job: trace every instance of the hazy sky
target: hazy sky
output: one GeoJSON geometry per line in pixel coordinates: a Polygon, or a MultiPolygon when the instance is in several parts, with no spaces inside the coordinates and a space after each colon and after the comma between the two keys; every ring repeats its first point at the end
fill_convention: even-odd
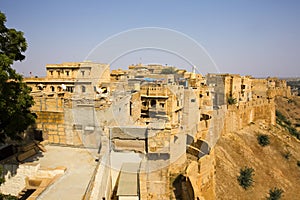
{"type": "MultiPolygon", "coordinates": [[[[187,35],[195,40],[204,47],[218,67],[220,72],[239,73],[244,75],[249,74],[256,76],[270,76],[291,77],[300,76],[299,64],[300,60],[300,0],[253,0],[219,1],[199,0],[191,1],[159,0],[144,1],[138,0],[101,1],[97,0],[85,1],[64,1],[53,0],[49,1],[31,0],[22,1],[12,0],[0,0],[0,10],[6,14],[8,27],[12,27],[24,32],[28,43],[28,48],[25,61],[14,65],[18,72],[28,75],[30,71],[35,75],[43,76],[45,72],[45,65],[49,63],[58,63],[70,61],[83,61],[91,50],[98,44],[114,34],[134,28],[149,27],[160,27],[175,30],[187,35]]],[[[136,62],[149,62],[140,51],[136,62]]],[[[176,59],[167,61],[158,59],[158,62],[167,62],[173,64],[176,59]]],[[[186,54],[193,54],[192,50],[185,49],[186,54]]],[[[127,63],[118,62],[118,68],[127,63]]],[[[154,54],[144,51],[148,56],[154,54]]],[[[127,62],[132,62],[133,55],[127,62]]],[[[161,57],[169,58],[162,53],[161,57]]],[[[119,48],[115,43],[113,47],[119,48]]]]}

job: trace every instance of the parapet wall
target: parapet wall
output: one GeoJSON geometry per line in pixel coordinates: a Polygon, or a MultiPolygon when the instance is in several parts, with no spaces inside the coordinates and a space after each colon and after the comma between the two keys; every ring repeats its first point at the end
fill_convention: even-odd
{"type": "Polygon", "coordinates": [[[34,99],[35,103],[32,108],[31,108],[33,112],[40,111],[46,111],[59,112],[63,112],[64,110],[65,105],[64,104],[64,99],[59,97],[35,97],[34,95],[34,99]]]}
{"type": "Polygon", "coordinates": [[[289,85],[287,88],[279,88],[281,87],[270,89],[268,91],[268,96],[272,98],[274,98],[276,96],[283,96],[288,97],[288,98],[292,96],[291,91],[291,89],[289,85]]]}
{"type": "Polygon", "coordinates": [[[274,99],[258,99],[254,101],[244,102],[240,102],[239,105],[228,105],[228,107],[225,119],[224,129],[223,133],[235,132],[254,122],[258,120],[263,120],[267,123],[275,125],[276,121],[275,114],[275,108],[274,99]]]}

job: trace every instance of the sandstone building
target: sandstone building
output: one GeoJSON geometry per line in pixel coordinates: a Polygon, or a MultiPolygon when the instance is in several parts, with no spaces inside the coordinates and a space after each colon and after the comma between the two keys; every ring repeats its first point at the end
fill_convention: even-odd
{"type": "Polygon", "coordinates": [[[109,82],[110,78],[110,70],[108,64],[103,64],[88,62],[69,63],[55,64],[46,64],[46,78],[26,78],[25,81],[32,89],[32,93],[42,92],[47,95],[51,95],[55,94],[63,96],[63,93],[80,93],[84,95],[88,94],[92,94],[96,89],[93,87],[99,86],[103,82],[109,82]]]}
{"type": "Polygon", "coordinates": [[[271,124],[275,124],[275,114],[274,97],[277,95],[290,96],[290,90],[285,81],[276,78],[258,79],[248,76],[242,76],[235,74],[209,74],[205,76],[170,66],[137,64],[129,66],[127,70],[118,69],[110,71],[109,65],[89,62],[78,62],[46,65],[47,73],[46,78],[26,78],[25,80],[32,89],[35,104],[32,109],[38,116],[35,128],[41,131],[44,139],[53,144],[86,147],[90,149],[99,161],[93,177],[84,195],[84,199],[104,199],[117,198],[122,199],[125,194],[126,181],[124,177],[138,177],[138,181],[128,181],[133,184],[130,190],[134,199],[167,199],[182,198],[187,195],[194,199],[214,199],[214,172],[215,168],[214,147],[220,135],[236,131],[259,119],[271,124]],[[134,168],[134,174],[129,175],[121,169],[134,168]]]}

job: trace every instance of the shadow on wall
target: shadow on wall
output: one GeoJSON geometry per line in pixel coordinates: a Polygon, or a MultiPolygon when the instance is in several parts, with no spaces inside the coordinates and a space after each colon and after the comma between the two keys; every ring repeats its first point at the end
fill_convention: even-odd
{"type": "Polygon", "coordinates": [[[194,195],[194,191],[191,183],[188,177],[185,177],[185,176],[181,174],[177,176],[172,185],[173,185],[174,190],[175,198],[179,200],[193,200],[195,199],[194,195]]]}
{"type": "Polygon", "coordinates": [[[187,136],[187,147],[186,152],[190,155],[196,158],[194,159],[197,160],[206,155],[209,155],[211,149],[210,148],[207,142],[200,140],[194,141],[192,136],[188,135],[187,136]]]}

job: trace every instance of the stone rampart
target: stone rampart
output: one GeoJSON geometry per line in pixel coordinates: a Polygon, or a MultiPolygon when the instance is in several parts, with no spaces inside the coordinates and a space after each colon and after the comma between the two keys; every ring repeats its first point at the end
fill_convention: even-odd
{"type": "Polygon", "coordinates": [[[237,131],[254,122],[258,120],[263,120],[268,123],[274,125],[276,121],[275,116],[275,108],[274,99],[257,99],[257,100],[246,102],[241,102],[237,105],[228,105],[228,109],[226,114],[224,128],[224,133],[227,133],[237,131]]]}

